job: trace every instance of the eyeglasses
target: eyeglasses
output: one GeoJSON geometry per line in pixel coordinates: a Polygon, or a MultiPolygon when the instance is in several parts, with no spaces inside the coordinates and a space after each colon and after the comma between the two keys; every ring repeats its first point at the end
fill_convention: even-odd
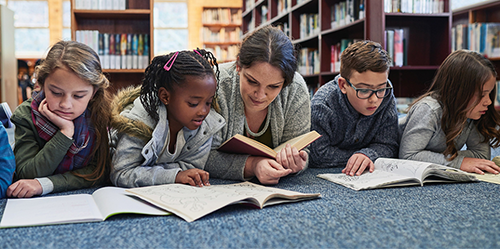
{"type": "Polygon", "coordinates": [[[356,96],[360,99],[367,99],[371,97],[374,93],[377,97],[377,98],[381,99],[388,96],[390,92],[390,89],[393,89],[393,87],[389,81],[385,83],[390,86],[388,87],[387,87],[375,90],[362,88],[356,88],[348,79],[344,78],[349,84],[356,92],[356,96]]]}

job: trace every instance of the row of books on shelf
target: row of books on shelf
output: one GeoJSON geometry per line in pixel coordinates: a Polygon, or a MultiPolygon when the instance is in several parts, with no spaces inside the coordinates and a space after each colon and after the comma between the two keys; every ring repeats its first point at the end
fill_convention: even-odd
{"type": "Polygon", "coordinates": [[[356,20],[363,19],[365,16],[365,0],[349,0],[337,3],[331,8],[331,28],[341,27],[350,23],[356,20]]]}
{"type": "Polygon", "coordinates": [[[217,8],[215,9],[205,9],[202,14],[202,22],[205,24],[234,24],[241,25],[242,19],[242,13],[241,9],[221,8],[217,8]]]}
{"type": "Polygon", "coordinates": [[[391,58],[392,62],[392,66],[399,66],[407,65],[405,46],[406,40],[404,35],[407,33],[404,29],[390,29],[385,31],[386,39],[386,50],[391,58]]]}
{"type": "Polygon", "coordinates": [[[474,23],[470,24],[460,24],[452,27],[452,51],[463,49],[467,49],[476,51],[484,55],[489,58],[495,58],[500,57],[500,23],[474,23]]]}
{"type": "Polygon", "coordinates": [[[205,47],[205,49],[213,53],[219,63],[223,62],[234,61],[235,61],[239,50],[238,45],[232,45],[230,46],[221,46],[205,47]]]}
{"type": "Polygon", "coordinates": [[[280,23],[276,24],[277,29],[278,28],[285,33],[286,36],[290,37],[290,30],[289,26],[287,22],[283,23],[280,23]]]}
{"type": "Polygon", "coordinates": [[[74,9],[84,9],[89,10],[87,9],[98,10],[123,10],[127,9],[127,0],[75,0],[74,3],[74,9]]]}
{"type": "Polygon", "coordinates": [[[444,13],[444,6],[445,0],[385,0],[384,5],[384,11],[387,13],[393,13],[397,12],[406,13],[444,13]]]}
{"type": "Polygon", "coordinates": [[[290,9],[292,5],[292,1],[290,0],[278,0],[277,7],[278,15],[285,13],[290,9]]]}
{"type": "Polygon", "coordinates": [[[319,74],[320,72],[320,61],[318,49],[314,48],[303,48],[299,50],[298,59],[298,72],[303,75],[319,74]]]}
{"type": "Polygon", "coordinates": [[[225,28],[215,29],[207,27],[203,27],[205,28],[202,28],[202,33],[203,41],[206,42],[239,42],[242,35],[241,29],[240,27],[230,28],[225,28]]]}
{"type": "Polygon", "coordinates": [[[149,64],[149,57],[150,51],[148,34],[128,34],[124,33],[120,34],[116,34],[100,33],[96,30],[76,30],[76,41],[86,44],[98,52],[103,69],[145,69],[149,64]]]}
{"type": "Polygon", "coordinates": [[[331,50],[330,71],[333,72],[340,72],[340,57],[345,48],[347,48],[347,47],[355,42],[360,41],[360,39],[341,39],[341,41],[335,44],[330,46],[331,50]]]}
{"type": "Polygon", "coordinates": [[[269,14],[270,14],[266,5],[263,5],[261,8],[261,23],[263,23],[268,22],[266,21],[270,20],[270,18],[269,14]]]}
{"type": "Polygon", "coordinates": [[[316,13],[312,13],[308,14],[301,14],[300,17],[300,38],[303,38],[318,34],[320,31],[319,19],[319,15],[316,13]]]}

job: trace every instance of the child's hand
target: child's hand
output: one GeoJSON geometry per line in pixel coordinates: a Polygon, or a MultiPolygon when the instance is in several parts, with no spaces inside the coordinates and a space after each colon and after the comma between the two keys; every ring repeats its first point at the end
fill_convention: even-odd
{"type": "Polygon", "coordinates": [[[365,155],[361,153],[355,153],[357,154],[352,155],[348,161],[346,167],[341,171],[347,175],[354,176],[355,174],[359,176],[360,175],[364,172],[366,168],[368,168],[370,173],[372,173],[374,169],[374,163],[365,155]]]}
{"type": "Polygon", "coordinates": [[[482,159],[465,157],[462,162],[460,169],[467,172],[480,174],[484,174],[484,172],[490,172],[488,173],[498,174],[500,171],[500,167],[496,165],[493,161],[482,159]]]}
{"type": "Polygon", "coordinates": [[[63,134],[70,138],[72,138],[74,134],[74,124],[72,120],[68,120],[61,117],[55,113],[50,110],[49,111],[48,105],[46,101],[46,99],[43,99],[39,106],[39,112],[53,123],[60,129],[63,134]]]}
{"type": "Polygon", "coordinates": [[[38,181],[39,180],[33,179],[23,179],[16,182],[9,186],[6,193],[8,197],[28,198],[37,195],[41,195],[43,190],[42,187],[38,181]]]}
{"type": "Polygon", "coordinates": [[[177,175],[175,180],[175,184],[176,183],[188,184],[192,186],[197,186],[201,187],[210,185],[209,181],[209,173],[203,170],[199,169],[188,169],[190,170],[180,171],[177,175]]]}
{"type": "Polygon", "coordinates": [[[307,152],[303,151],[299,151],[294,147],[293,147],[289,144],[287,144],[285,148],[283,148],[278,154],[277,152],[276,161],[277,162],[282,165],[284,169],[291,169],[293,174],[300,171],[303,170],[306,164],[308,156],[307,152]]]}

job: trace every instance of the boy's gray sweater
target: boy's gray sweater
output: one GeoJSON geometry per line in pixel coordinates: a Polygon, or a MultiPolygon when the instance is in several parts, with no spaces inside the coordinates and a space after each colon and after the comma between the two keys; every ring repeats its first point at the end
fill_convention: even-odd
{"type": "Polygon", "coordinates": [[[361,153],[367,156],[373,161],[380,157],[397,157],[398,153],[398,119],[394,95],[392,93],[384,99],[379,107],[372,116],[365,116],[357,112],[351,105],[346,95],[341,92],[338,83],[338,75],[334,80],[327,83],[320,88],[315,94],[311,102],[311,129],[316,131],[323,136],[311,144],[310,148],[310,167],[344,167],[351,156],[356,153],[361,153]]]}

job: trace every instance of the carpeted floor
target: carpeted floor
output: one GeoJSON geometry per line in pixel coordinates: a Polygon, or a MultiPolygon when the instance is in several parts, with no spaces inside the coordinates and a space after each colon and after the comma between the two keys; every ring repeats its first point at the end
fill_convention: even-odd
{"type": "MultiPolygon", "coordinates": [[[[261,210],[242,205],[234,205],[222,209],[191,223],[174,216],[116,215],[103,222],[4,229],[0,230],[0,248],[204,248],[491,248],[500,247],[500,222],[499,201],[500,185],[481,182],[475,183],[427,185],[423,187],[409,187],[359,191],[355,191],[315,177],[317,173],[338,172],[342,169],[309,169],[301,175],[284,179],[275,187],[310,193],[321,192],[322,198],[309,201],[267,207],[261,210]]],[[[91,193],[96,189],[87,189],[60,194],[91,193]]],[[[212,179],[211,184],[223,184],[232,182],[212,179]]],[[[6,200],[0,200],[0,214],[3,214],[6,200]]]]}

